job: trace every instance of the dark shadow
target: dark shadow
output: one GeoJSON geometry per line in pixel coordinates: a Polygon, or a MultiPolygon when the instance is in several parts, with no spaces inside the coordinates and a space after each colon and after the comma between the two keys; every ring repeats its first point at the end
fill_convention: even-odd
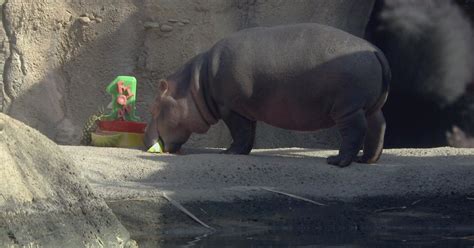
{"type": "Polygon", "coordinates": [[[322,149],[300,148],[286,148],[284,149],[260,150],[255,151],[251,153],[252,155],[257,156],[281,156],[285,157],[304,158],[309,158],[313,157],[314,158],[315,157],[308,154],[306,153],[308,153],[316,151],[325,151],[322,149]]]}
{"type": "MultiPolygon", "coordinates": [[[[201,156],[209,155],[210,156],[218,156],[222,158],[230,157],[231,158],[239,157],[242,158],[271,158],[269,159],[277,158],[281,159],[286,158],[313,159],[317,160],[322,157],[311,155],[306,153],[317,151],[324,151],[320,149],[302,148],[293,148],[271,149],[254,149],[250,154],[246,155],[236,155],[222,154],[220,153],[226,149],[212,148],[183,148],[179,154],[156,154],[144,156],[142,155],[138,155],[139,158],[144,159],[163,162],[170,162],[180,157],[192,156],[196,155],[201,156]]],[[[333,153],[337,153],[337,151],[333,151],[333,153]]]]}
{"type": "Polygon", "coordinates": [[[464,97],[453,102],[448,102],[445,100],[454,96],[453,92],[466,92],[464,88],[469,82],[469,73],[474,70],[469,69],[468,56],[464,56],[469,49],[464,47],[470,38],[468,33],[470,28],[468,19],[463,17],[456,7],[460,6],[472,18],[474,4],[470,1],[461,0],[440,2],[440,4],[426,4],[412,5],[407,1],[393,1],[377,0],[369,22],[367,26],[365,38],[377,46],[385,53],[392,70],[392,86],[388,100],[383,109],[387,124],[385,144],[390,148],[423,148],[447,146],[446,132],[451,131],[452,125],[467,127],[473,126],[473,110],[469,109],[472,104],[473,100],[466,97],[468,93],[464,93],[464,97]],[[459,118],[459,116],[470,116],[467,118],[459,118]],[[447,78],[451,75],[457,75],[453,78],[447,78]],[[449,52],[443,53],[444,49],[449,52]]]}

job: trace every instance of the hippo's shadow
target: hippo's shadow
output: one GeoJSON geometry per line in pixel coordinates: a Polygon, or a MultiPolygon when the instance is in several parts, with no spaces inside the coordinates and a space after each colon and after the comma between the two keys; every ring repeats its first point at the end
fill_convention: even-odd
{"type": "Polygon", "coordinates": [[[337,154],[337,150],[325,149],[298,148],[294,147],[293,148],[277,149],[272,149],[266,150],[266,149],[251,151],[251,155],[259,157],[275,157],[296,158],[307,159],[324,158],[324,159],[328,156],[337,154]],[[318,152],[318,154],[314,154],[314,152],[318,152]],[[319,153],[323,151],[323,154],[319,153]]]}
{"type": "MultiPolygon", "coordinates": [[[[321,156],[313,154],[309,154],[312,152],[327,151],[328,154],[332,155],[337,153],[336,151],[327,149],[310,148],[306,148],[290,147],[292,148],[268,149],[256,149],[252,150],[249,156],[256,157],[278,157],[301,158],[309,158],[313,159],[316,158],[320,158],[321,156]]],[[[220,148],[184,148],[184,155],[207,154],[219,154],[226,149],[220,148]]],[[[246,156],[244,155],[233,155],[236,156],[246,156]]],[[[225,153],[221,155],[226,155],[225,153]]]]}
{"type": "MultiPolygon", "coordinates": [[[[191,159],[195,157],[207,157],[211,160],[217,156],[230,159],[238,159],[243,161],[256,160],[263,163],[270,162],[277,160],[283,160],[287,162],[306,160],[309,163],[326,164],[326,157],[337,154],[337,150],[333,150],[302,148],[268,149],[257,149],[253,151],[248,155],[235,155],[219,154],[225,149],[215,148],[185,148],[183,155],[167,155],[163,156],[159,155],[153,156],[146,155],[146,156],[138,155],[139,158],[172,164],[179,161],[191,159]]],[[[396,154],[390,151],[384,153],[378,162],[371,165],[392,166],[425,166],[442,167],[456,165],[474,166],[474,151],[472,155],[461,155],[451,154],[445,155],[433,153],[433,155],[409,154],[396,154]]],[[[353,165],[367,165],[365,164],[353,163],[353,165]]]]}
{"type": "MultiPolygon", "coordinates": [[[[139,158],[149,160],[157,161],[169,164],[180,161],[191,159],[194,157],[209,157],[210,159],[218,157],[225,159],[254,160],[262,160],[262,162],[270,162],[277,159],[280,160],[284,160],[288,162],[294,161],[294,159],[301,160],[307,160],[308,162],[325,163],[326,155],[316,154],[309,154],[312,152],[323,151],[318,149],[300,148],[292,148],[276,150],[270,150],[257,149],[253,151],[248,155],[239,155],[219,154],[226,149],[216,148],[184,148],[181,154],[173,155],[175,154],[157,155],[138,155],[139,158]]],[[[330,155],[336,154],[338,151],[331,150],[327,150],[330,155]]]]}

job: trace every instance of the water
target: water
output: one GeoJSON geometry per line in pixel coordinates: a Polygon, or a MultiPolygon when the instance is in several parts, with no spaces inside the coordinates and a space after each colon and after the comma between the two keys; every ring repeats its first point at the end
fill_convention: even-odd
{"type": "Polygon", "coordinates": [[[401,235],[397,233],[386,233],[386,236],[359,235],[355,235],[343,233],[336,233],[323,235],[316,233],[304,233],[296,231],[275,231],[277,230],[258,234],[240,235],[205,235],[196,237],[192,240],[177,240],[173,242],[163,242],[162,247],[388,247],[444,247],[474,247],[474,236],[451,236],[444,233],[426,233],[413,231],[412,233],[401,235]]]}
{"type": "Polygon", "coordinates": [[[474,201],[467,196],[421,198],[417,197],[362,199],[352,203],[336,202],[327,202],[328,206],[319,206],[284,197],[242,200],[230,203],[206,202],[198,202],[184,205],[188,210],[192,210],[197,217],[217,230],[212,231],[201,226],[179,211],[168,205],[159,209],[151,203],[144,203],[143,201],[109,204],[116,214],[131,233],[133,239],[137,241],[140,247],[389,247],[465,247],[474,248],[474,201]],[[132,217],[131,212],[147,213],[145,218],[141,220],[132,217]]]}

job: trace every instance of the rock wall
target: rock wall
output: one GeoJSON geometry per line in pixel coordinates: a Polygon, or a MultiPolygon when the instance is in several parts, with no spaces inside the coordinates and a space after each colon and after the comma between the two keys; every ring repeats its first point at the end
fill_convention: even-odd
{"type": "Polygon", "coordinates": [[[133,247],[134,242],[129,240],[131,236],[108,207],[103,199],[94,194],[91,189],[77,169],[73,161],[63,153],[60,147],[35,130],[1,113],[0,115],[0,247],[133,247]]]}
{"type": "MultiPolygon", "coordinates": [[[[6,0],[3,9],[3,25],[8,41],[5,45],[7,58],[4,68],[4,78],[0,93],[1,107],[3,111],[37,129],[60,144],[74,144],[79,142],[79,137],[84,121],[101,106],[107,106],[111,99],[105,92],[105,86],[118,75],[135,75],[138,80],[138,114],[146,121],[149,117],[147,105],[152,101],[156,81],[166,76],[194,55],[210,47],[218,40],[236,31],[249,27],[305,22],[318,22],[335,26],[362,37],[374,0],[361,1],[351,0],[298,0],[293,1],[271,0],[111,0],[96,1],[88,0],[66,1],[42,0],[6,0]]],[[[260,123],[257,132],[256,147],[296,146],[317,147],[335,146],[338,137],[333,130],[317,132],[307,135],[276,129],[260,123]]],[[[208,134],[193,136],[188,145],[221,147],[229,145],[230,137],[223,124],[219,122],[208,134]]]]}

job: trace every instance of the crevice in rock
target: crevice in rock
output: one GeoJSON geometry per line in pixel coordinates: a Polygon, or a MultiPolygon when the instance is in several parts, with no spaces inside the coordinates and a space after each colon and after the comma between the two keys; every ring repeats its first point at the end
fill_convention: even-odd
{"type": "Polygon", "coordinates": [[[6,16],[7,12],[6,7],[8,3],[8,0],[6,0],[2,6],[2,28],[4,29],[6,36],[6,40],[9,46],[8,48],[9,52],[5,61],[3,70],[2,95],[2,101],[0,104],[0,112],[7,113],[9,109],[11,103],[14,97],[12,86],[11,78],[9,76],[9,72],[11,69],[12,61],[15,53],[18,53],[18,50],[16,46],[16,38],[12,33],[11,27],[11,23],[6,16]]]}
{"type": "MultiPolygon", "coordinates": [[[[5,85],[4,81],[5,77],[5,70],[7,66],[7,60],[6,58],[10,56],[6,53],[5,56],[5,61],[3,61],[3,64],[4,68],[2,68],[2,78],[0,84],[0,112],[6,112],[6,106],[10,101],[10,96],[8,96],[8,93],[5,88],[6,88],[5,85]]],[[[2,11],[1,15],[2,19],[2,27],[1,27],[5,33],[5,43],[2,45],[8,44],[9,42],[8,34],[6,32],[5,22],[4,20],[5,18],[4,7],[7,1],[6,1],[1,5],[2,11]]],[[[3,49],[8,50],[9,48],[10,47],[6,47],[3,49]]]]}

